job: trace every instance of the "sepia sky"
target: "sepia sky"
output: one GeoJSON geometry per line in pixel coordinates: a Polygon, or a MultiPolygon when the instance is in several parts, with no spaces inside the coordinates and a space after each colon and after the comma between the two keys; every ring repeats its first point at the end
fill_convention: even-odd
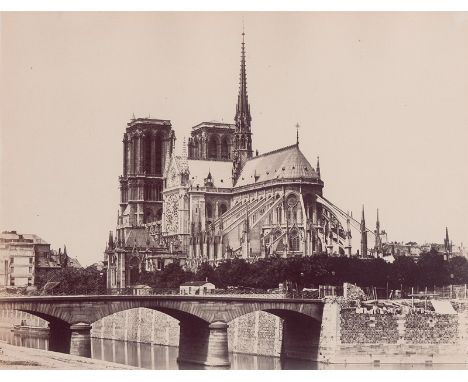
{"type": "Polygon", "coordinates": [[[122,167],[122,134],[131,116],[170,119],[176,132],[178,152],[191,127],[202,121],[217,120],[233,122],[238,87],[242,20],[246,30],[248,91],[252,115],[253,145],[261,153],[294,143],[296,121],[300,126],[300,148],[314,167],[319,154],[325,197],[359,217],[361,205],[365,203],[367,224],[374,228],[376,208],[380,209],[381,224],[391,241],[442,242],[447,225],[454,244],[468,243],[468,18],[466,13],[197,13],[1,13],[0,88],[1,103],[0,229],[37,234],[57,248],[65,243],[69,253],[86,265],[102,260],[108,231],[115,229],[119,199],[118,180],[122,167]]]}

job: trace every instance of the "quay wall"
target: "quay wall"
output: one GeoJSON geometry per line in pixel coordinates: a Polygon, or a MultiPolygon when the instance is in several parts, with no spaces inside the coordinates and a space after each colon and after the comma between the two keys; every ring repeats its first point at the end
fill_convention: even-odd
{"type": "Polygon", "coordinates": [[[412,310],[396,311],[381,309],[368,309],[351,306],[345,301],[336,301],[330,303],[336,307],[335,312],[328,312],[328,315],[334,314],[339,324],[328,328],[329,332],[333,334],[333,338],[328,340],[327,345],[334,350],[321,357],[322,362],[346,364],[402,364],[406,363],[417,364],[448,363],[468,363],[468,302],[452,301],[451,305],[455,310],[454,314],[443,314],[432,311],[416,311],[412,310]]]}

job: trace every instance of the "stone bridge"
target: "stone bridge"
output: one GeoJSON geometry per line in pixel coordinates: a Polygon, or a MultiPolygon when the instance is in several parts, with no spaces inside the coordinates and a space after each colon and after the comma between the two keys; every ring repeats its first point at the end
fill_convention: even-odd
{"type": "Polygon", "coordinates": [[[314,300],[197,296],[46,296],[24,297],[0,297],[0,309],[24,311],[49,321],[50,330],[49,349],[87,357],[91,357],[91,325],[96,321],[120,311],[137,308],[147,308],[159,311],[179,320],[180,332],[178,361],[195,363],[210,366],[229,366],[227,327],[229,322],[245,314],[257,311],[268,312],[283,318],[283,336],[281,356],[287,358],[295,358],[316,360],[318,350],[323,309],[323,300],[314,300]]]}

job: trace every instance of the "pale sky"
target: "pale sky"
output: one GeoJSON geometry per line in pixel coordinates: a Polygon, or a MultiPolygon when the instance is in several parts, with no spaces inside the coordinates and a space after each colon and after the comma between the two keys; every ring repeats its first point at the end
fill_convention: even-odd
{"type": "Polygon", "coordinates": [[[468,90],[468,18],[466,13],[197,13],[5,13],[1,14],[0,87],[1,104],[0,229],[37,234],[57,248],[66,243],[68,252],[86,265],[102,260],[109,229],[114,231],[119,200],[118,180],[122,167],[122,134],[131,116],[170,119],[176,132],[178,151],[191,127],[202,121],[216,120],[233,121],[238,85],[242,23],[244,18],[246,36],[248,91],[252,115],[253,147],[263,153],[295,142],[295,122],[300,122],[300,148],[314,167],[319,154],[325,197],[356,216],[365,203],[367,224],[374,228],[376,207],[380,209],[381,224],[392,241],[442,242],[447,225],[454,244],[468,243],[468,90]]]}

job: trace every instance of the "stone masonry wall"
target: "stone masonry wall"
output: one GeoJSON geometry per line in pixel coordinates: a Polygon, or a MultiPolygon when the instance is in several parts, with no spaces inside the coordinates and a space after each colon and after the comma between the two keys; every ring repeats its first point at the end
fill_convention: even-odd
{"type": "Polygon", "coordinates": [[[397,343],[399,337],[398,332],[398,325],[396,316],[388,314],[368,314],[356,313],[356,308],[347,308],[341,310],[340,320],[341,328],[341,342],[358,344],[365,343],[397,343]]]}
{"type": "MultiPolygon", "coordinates": [[[[179,324],[177,320],[158,311],[142,308],[120,312],[104,318],[93,324],[92,333],[93,337],[149,343],[172,346],[179,346],[179,324]]],[[[232,352],[275,356],[279,356],[281,350],[282,320],[278,317],[265,312],[254,312],[235,319],[229,323],[228,334],[229,347],[232,352]]]]}
{"type": "Polygon", "coordinates": [[[463,316],[465,307],[461,307],[458,314],[438,314],[432,311],[427,311],[423,313],[406,310],[401,311],[378,309],[369,310],[351,306],[345,302],[340,301],[340,331],[334,355],[330,358],[330,362],[335,363],[458,363],[465,363],[468,357],[465,331],[468,327],[466,320],[463,316]]]}
{"type": "Polygon", "coordinates": [[[24,320],[28,326],[40,327],[44,327],[44,328],[48,327],[48,322],[34,315],[28,313],[15,310],[0,310],[0,327],[10,328],[17,324],[19,325],[24,320]]]}

